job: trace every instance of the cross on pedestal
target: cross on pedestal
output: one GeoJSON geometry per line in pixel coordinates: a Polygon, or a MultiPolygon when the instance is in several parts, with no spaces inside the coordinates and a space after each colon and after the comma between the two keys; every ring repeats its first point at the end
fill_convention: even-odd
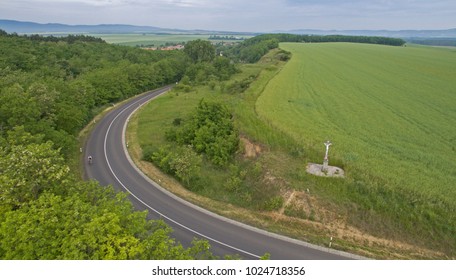
{"type": "Polygon", "coordinates": [[[333,144],[329,141],[329,140],[324,143],[325,147],[326,145],[326,150],[324,159],[322,168],[322,172],[327,172],[328,170],[328,160],[329,162],[328,158],[329,146],[333,144]]]}

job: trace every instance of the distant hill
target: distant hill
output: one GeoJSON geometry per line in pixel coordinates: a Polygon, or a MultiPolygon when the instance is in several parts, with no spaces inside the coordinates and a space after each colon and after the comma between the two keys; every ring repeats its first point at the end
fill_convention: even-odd
{"type": "Polygon", "coordinates": [[[388,30],[326,30],[304,29],[293,30],[283,31],[277,31],[280,32],[296,34],[303,34],[326,35],[341,35],[364,36],[379,36],[384,37],[407,38],[456,38],[456,28],[452,29],[440,30],[400,30],[396,31],[388,30]]]}
{"type": "Polygon", "coordinates": [[[26,22],[11,20],[0,20],[0,29],[2,29],[9,33],[15,32],[20,34],[27,33],[139,33],[143,32],[150,33],[150,32],[157,33],[166,33],[185,32],[184,30],[170,29],[148,26],[140,26],[117,24],[84,25],[70,25],[55,23],[48,23],[44,24],[32,22],[26,22]]]}
{"type": "Polygon", "coordinates": [[[55,23],[48,23],[44,24],[32,22],[27,22],[11,20],[0,20],[0,29],[1,29],[9,33],[28,34],[51,34],[60,33],[64,34],[85,33],[99,34],[122,33],[138,33],[171,34],[221,34],[219,33],[228,34],[241,34],[252,35],[252,33],[240,32],[220,31],[198,30],[190,30],[172,29],[149,26],[141,26],[118,24],[83,25],[70,25],[55,23]]]}
{"type": "MultiPolygon", "coordinates": [[[[70,25],[55,23],[48,23],[44,24],[32,22],[27,22],[11,20],[0,20],[0,28],[8,33],[29,34],[33,33],[44,34],[52,34],[56,33],[71,34],[77,33],[82,34],[87,33],[98,34],[121,33],[135,33],[176,34],[235,34],[256,35],[261,33],[245,32],[223,31],[199,30],[191,30],[173,29],[148,26],[141,26],[118,24],[82,25],[70,25]]],[[[456,28],[444,30],[401,30],[397,31],[387,30],[331,30],[303,29],[276,31],[271,33],[311,34],[318,35],[342,35],[365,36],[376,36],[402,38],[456,38],[456,28]]]]}

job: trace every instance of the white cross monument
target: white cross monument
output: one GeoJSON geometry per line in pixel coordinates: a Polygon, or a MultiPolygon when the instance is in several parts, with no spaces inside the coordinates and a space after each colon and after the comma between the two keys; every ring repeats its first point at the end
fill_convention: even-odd
{"type": "Polygon", "coordinates": [[[324,159],[322,168],[322,172],[327,172],[328,170],[328,160],[329,162],[328,158],[329,146],[333,144],[329,141],[329,140],[324,143],[325,147],[326,145],[326,150],[324,159]]]}

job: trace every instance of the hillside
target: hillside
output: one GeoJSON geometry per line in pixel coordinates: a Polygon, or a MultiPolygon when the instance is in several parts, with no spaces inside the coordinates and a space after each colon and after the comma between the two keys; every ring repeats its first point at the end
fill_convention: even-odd
{"type": "Polygon", "coordinates": [[[142,148],[134,147],[138,158],[143,149],[142,159],[154,162],[166,173],[173,175],[185,187],[179,187],[175,181],[143,161],[141,165],[155,178],[177,194],[214,211],[259,227],[325,246],[328,235],[334,237],[333,247],[377,258],[453,258],[455,249],[454,208],[454,165],[450,160],[453,111],[447,107],[454,105],[453,55],[451,51],[418,47],[397,47],[347,43],[298,44],[280,43],[285,50],[291,51],[291,60],[286,63],[290,53],[276,49],[270,52],[257,63],[244,65],[232,81],[203,83],[188,82],[146,106],[131,129],[130,143],[139,142],[142,148]],[[179,151],[179,143],[185,143],[186,134],[209,138],[207,131],[191,132],[187,128],[200,127],[191,121],[196,107],[202,99],[209,102],[220,102],[230,108],[240,136],[240,148],[225,167],[216,166],[204,155],[201,168],[192,171],[192,179],[187,181],[180,179],[168,164],[179,151]],[[346,172],[346,179],[319,178],[306,173],[305,167],[308,162],[321,162],[324,154],[324,143],[328,138],[334,143],[330,153],[330,164],[342,167],[346,172]],[[434,150],[432,143],[441,143],[434,150]]]}

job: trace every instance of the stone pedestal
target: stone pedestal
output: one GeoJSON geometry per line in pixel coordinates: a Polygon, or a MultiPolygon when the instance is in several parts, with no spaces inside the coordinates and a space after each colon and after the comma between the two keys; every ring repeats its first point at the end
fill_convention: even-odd
{"type": "Polygon", "coordinates": [[[324,172],[328,172],[328,158],[325,158],[323,162],[322,168],[321,171],[324,172]]]}
{"type": "Polygon", "coordinates": [[[344,178],[344,170],[338,167],[328,165],[326,171],[323,171],[323,165],[315,163],[308,163],[308,164],[306,168],[307,173],[318,176],[325,177],[333,177],[344,178]]]}

